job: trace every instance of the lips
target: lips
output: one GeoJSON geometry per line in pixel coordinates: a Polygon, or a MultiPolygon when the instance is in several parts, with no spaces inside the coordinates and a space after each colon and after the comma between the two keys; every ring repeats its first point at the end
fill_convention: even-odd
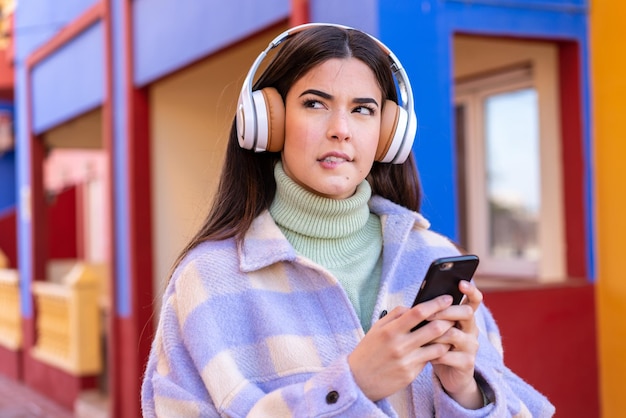
{"type": "Polygon", "coordinates": [[[338,163],[342,162],[351,161],[350,157],[348,155],[341,153],[336,152],[332,152],[324,155],[320,158],[317,160],[321,162],[332,163],[338,163]]]}
{"type": "Polygon", "coordinates": [[[345,159],[333,156],[330,156],[320,160],[322,162],[341,162],[346,161],[345,159]]]}

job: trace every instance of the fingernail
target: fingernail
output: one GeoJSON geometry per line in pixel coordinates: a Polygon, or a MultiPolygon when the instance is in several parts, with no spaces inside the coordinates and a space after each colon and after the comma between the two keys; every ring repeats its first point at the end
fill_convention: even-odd
{"type": "Polygon", "coordinates": [[[453,299],[452,296],[448,295],[444,295],[443,297],[443,301],[446,303],[452,303],[453,299]]]}

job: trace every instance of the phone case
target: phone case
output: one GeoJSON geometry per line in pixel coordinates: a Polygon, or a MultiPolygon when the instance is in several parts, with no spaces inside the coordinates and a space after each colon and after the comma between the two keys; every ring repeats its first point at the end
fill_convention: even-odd
{"type": "MultiPolygon", "coordinates": [[[[413,305],[431,300],[441,295],[448,294],[453,297],[453,304],[460,304],[464,295],[460,292],[458,287],[461,280],[471,281],[480,260],[474,254],[464,255],[440,258],[432,262],[429,268],[413,303],[413,305]]],[[[429,322],[424,320],[410,331],[414,331],[429,322]]]]}

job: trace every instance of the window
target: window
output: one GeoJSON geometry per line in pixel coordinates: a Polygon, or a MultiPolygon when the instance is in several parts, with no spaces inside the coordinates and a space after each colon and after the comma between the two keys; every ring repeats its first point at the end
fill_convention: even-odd
{"type": "Polygon", "coordinates": [[[539,218],[540,199],[537,100],[536,89],[529,87],[492,94],[484,98],[483,108],[485,172],[487,213],[487,220],[489,232],[487,247],[490,256],[506,260],[521,260],[535,263],[538,259],[538,245],[537,234],[539,218]]]}
{"type": "Polygon", "coordinates": [[[558,115],[558,91],[556,75],[556,59],[542,59],[540,54],[521,53],[517,64],[497,67],[485,55],[491,48],[481,48],[480,43],[489,42],[482,39],[473,44],[466,42],[463,46],[476,47],[477,61],[491,62],[492,66],[458,78],[455,87],[455,108],[460,212],[461,244],[481,257],[479,275],[504,279],[517,278],[547,280],[563,279],[565,270],[561,173],[560,142],[558,115]]]}

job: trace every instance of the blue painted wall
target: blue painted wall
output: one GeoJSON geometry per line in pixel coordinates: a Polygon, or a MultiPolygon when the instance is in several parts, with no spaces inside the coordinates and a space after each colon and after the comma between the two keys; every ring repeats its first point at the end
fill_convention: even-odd
{"type": "Polygon", "coordinates": [[[227,3],[218,0],[210,1],[206,0],[187,2],[176,0],[135,0],[133,4],[135,65],[134,78],[136,85],[142,86],[223,48],[259,30],[286,19],[290,16],[291,0],[243,0],[227,3]]]}
{"type": "Polygon", "coordinates": [[[32,92],[33,126],[34,132],[38,134],[97,107],[103,103],[105,96],[105,64],[104,31],[103,24],[100,22],[93,25],[69,42],[52,55],[37,65],[32,71],[32,92]]]}
{"type": "MultiPolygon", "coordinates": [[[[44,43],[66,25],[74,20],[92,6],[100,0],[78,0],[55,2],[47,0],[30,0],[26,2],[17,2],[14,18],[15,56],[17,62],[22,63],[33,51],[44,43]]],[[[75,72],[80,72],[80,68],[76,68],[75,72]]]]}
{"type": "Polygon", "coordinates": [[[15,160],[15,151],[9,151],[0,155],[0,214],[16,206],[16,179],[15,175],[16,171],[15,160]]]}
{"type": "Polygon", "coordinates": [[[126,61],[128,54],[125,33],[125,0],[112,0],[110,4],[112,38],[111,43],[112,55],[117,58],[112,62],[112,90],[111,105],[114,110],[112,115],[113,131],[113,159],[115,167],[113,172],[114,226],[114,239],[113,248],[115,260],[115,313],[123,317],[129,317],[132,311],[131,300],[131,247],[128,236],[130,228],[129,201],[130,186],[128,181],[129,177],[128,130],[128,102],[126,93],[129,89],[126,70],[128,65],[126,61]]]}
{"type": "Polygon", "coordinates": [[[310,19],[314,22],[335,23],[345,25],[359,29],[377,37],[379,32],[378,0],[364,0],[360,1],[354,0],[345,0],[341,1],[331,0],[310,0],[310,19]]]}
{"type": "MultiPolygon", "coordinates": [[[[33,125],[37,133],[66,121],[100,104],[103,98],[104,51],[103,47],[104,35],[101,26],[97,25],[38,65],[33,72],[33,125]]],[[[23,4],[19,2],[15,13],[15,38],[16,72],[24,69],[25,61],[35,50],[48,41],[65,26],[98,2],[98,0],[75,0],[68,2],[51,2],[44,0],[33,0],[23,4]]],[[[16,89],[25,88],[16,81],[16,89]]]]}
{"type": "MultiPolygon", "coordinates": [[[[16,174],[15,153],[14,149],[3,153],[0,152],[0,217],[4,211],[13,208],[16,204],[16,174]]],[[[0,102],[0,111],[10,114],[11,119],[14,112],[13,103],[7,102],[0,102]]]]}

